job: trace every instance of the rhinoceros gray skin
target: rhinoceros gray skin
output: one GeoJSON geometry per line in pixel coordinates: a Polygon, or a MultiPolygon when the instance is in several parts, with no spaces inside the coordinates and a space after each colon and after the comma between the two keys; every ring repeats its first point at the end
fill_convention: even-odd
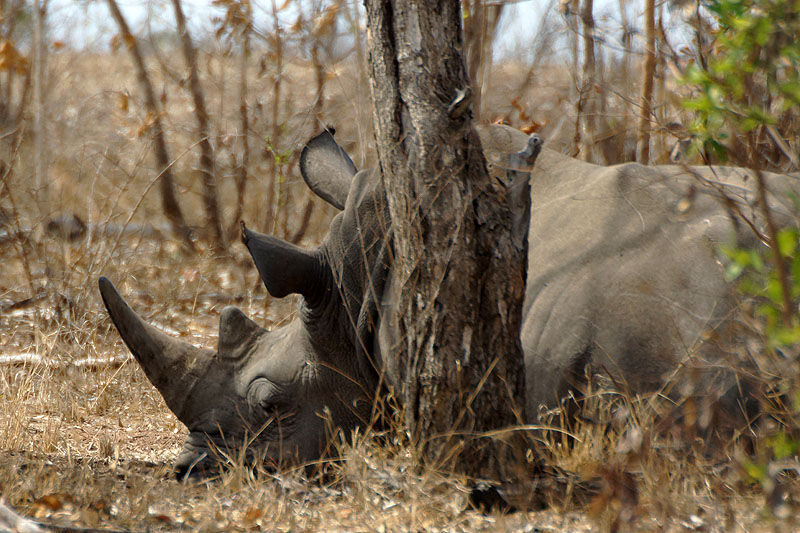
{"type": "MultiPolygon", "coordinates": [[[[522,342],[525,357],[527,417],[533,422],[542,407],[551,407],[572,390],[579,390],[588,370],[610,377],[613,383],[633,393],[678,384],[667,393],[689,394],[688,383],[704,394],[727,401],[728,411],[741,410],[736,375],[722,363],[736,346],[736,297],[724,277],[718,249],[721,244],[758,245],[753,232],[728,212],[721,191],[757,224],[752,186],[743,170],[728,168],[684,170],[679,167],[645,167],[634,163],[602,168],[543,149],[530,176],[532,203],[529,231],[529,259],[522,342]]],[[[391,224],[380,178],[374,171],[359,171],[327,131],[308,142],[301,157],[302,176],[317,194],[340,209],[323,243],[312,252],[242,227],[242,236],[269,292],[277,298],[293,293],[302,295],[299,317],[287,325],[268,332],[231,307],[221,311],[218,350],[204,350],[171,338],[143,321],[127,306],[108,279],[100,278],[100,292],[119,333],[171,410],[191,432],[175,466],[179,476],[214,464],[210,448],[238,453],[244,442],[268,461],[312,461],[327,453],[332,428],[349,431],[370,421],[373,397],[381,384],[397,385],[396,333],[393,302],[404,280],[391,267],[391,224]]],[[[516,174],[507,172],[511,156],[530,147],[528,136],[505,126],[478,127],[490,173],[501,181],[516,174]]],[[[775,202],[792,184],[788,176],[768,175],[775,202]]]]}

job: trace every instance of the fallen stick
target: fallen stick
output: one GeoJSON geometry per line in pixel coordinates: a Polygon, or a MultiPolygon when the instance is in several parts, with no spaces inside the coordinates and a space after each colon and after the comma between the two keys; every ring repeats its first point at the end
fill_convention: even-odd
{"type": "Polygon", "coordinates": [[[105,358],[89,357],[81,359],[69,360],[56,360],[45,358],[38,354],[29,352],[23,353],[0,355],[0,365],[18,366],[41,365],[50,368],[62,369],[65,368],[83,368],[87,369],[112,368],[116,368],[122,365],[131,356],[128,354],[115,356],[110,358],[105,358]]]}
{"type": "Polygon", "coordinates": [[[43,529],[40,525],[33,521],[18,514],[0,499],[0,530],[5,531],[12,531],[20,533],[43,533],[48,530],[43,529]]]}

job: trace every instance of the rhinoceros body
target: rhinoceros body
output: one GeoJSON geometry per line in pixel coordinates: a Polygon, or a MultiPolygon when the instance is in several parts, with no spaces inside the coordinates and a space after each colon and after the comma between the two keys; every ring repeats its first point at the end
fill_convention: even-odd
{"type": "MultiPolygon", "coordinates": [[[[744,171],[737,169],[688,169],[625,164],[606,169],[543,149],[530,178],[532,201],[529,235],[529,265],[521,335],[526,367],[526,409],[529,420],[570,392],[581,388],[589,369],[632,392],[649,391],[673,382],[679,395],[688,383],[717,398],[728,399],[728,409],[738,410],[736,375],[722,363],[735,345],[737,301],[725,280],[718,250],[721,244],[757,245],[753,232],[731,215],[722,194],[758,223],[750,207],[755,196],[744,171]]],[[[311,139],[300,160],[304,178],[316,193],[340,209],[323,243],[313,252],[243,228],[243,238],[270,293],[278,298],[294,292],[303,296],[298,319],[271,332],[261,328],[232,307],[221,313],[218,351],[203,350],[178,341],[147,325],[126,305],[108,280],[101,278],[100,289],[109,312],[120,334],[168,405],[191,432],[176,467],[179,474],[204,466],[209,441],[221,448],[251,443],[270,460],[311,460],[325,454],[331,428],[351,429],[369,422],[374,394],[382,380],[396,386],[397,337],[391,326],[394,298],[402,281],[391,267],[391,224],[380,178],[374,171],[358,171],[329,133],[311,139]]],[[[478,128],[490,171],[502,180],[511,155],[525,149],[529,137],[511,128],[491,126],[478,128]]],[[[775,193],[790,186],[786,176],[768,176],[775,193]]]]}

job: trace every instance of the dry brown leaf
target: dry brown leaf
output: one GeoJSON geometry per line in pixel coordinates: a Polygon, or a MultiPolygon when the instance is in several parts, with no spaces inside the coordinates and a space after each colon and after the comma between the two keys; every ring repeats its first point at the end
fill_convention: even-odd
{"type": "Polygon", "coordinates": [[[48,509],[51,511],[58,511],[62,509],[66,506],[72,506],[73,502],[72,498],[69,495],[61,493],[52,493],[41,497],[34,502],[35,505],[43,509],[48,509]]]}
{"type": "Polygon", "coordinates": [[[117,52],[122,44],[122,40],[119,34],[114,34],[111,38],[109,45],[112,51],[113,52],[117,52]]]}
{"type": "Polygon", "coordinates": [[[126,92],[119,92],[118,95],[118,109],[123,112],[127,112],[129,109],[129,98],[126,92]]]}
{"type": "Polygon", "coordinates": [[[0,70],[12,70],[18,73],[23,73],[27,72],[28,66],[28,61],[17,49],[10,40],[4,40],[0,46],[0,70]]]}
{"type": "Polygon", "coordinates": [[[254,522],[263,516],[263,511],[259,508],[251,508],[246,511],[244,518],[244,522],[254,522]]]}

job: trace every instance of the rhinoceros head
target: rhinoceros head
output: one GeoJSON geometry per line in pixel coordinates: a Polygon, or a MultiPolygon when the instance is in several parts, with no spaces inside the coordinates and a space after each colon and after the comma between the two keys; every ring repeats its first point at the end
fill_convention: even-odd
{"type": "Polygon", "coordinates": [[[306,461],[325,456],[329,426],[346,430],[363,423],[370,417],[371,397],[378,383],[380,365],[372,359],[377,325],[377,303],[388,268],[388,217],[383,197],[369,173],[355,173],[355,166],[333,140],[330,131],[310,140],[300,160],[304,176],[313,189],[330,203],[345,209],[333,219],[330,232],[321,246],[310,252],[282,240],[248,230],[242,223],[242,237],[270,294],[279,298],[293,293],[302,295],[299,318],[271,332],[259,326],[234,307],[225,307],[220,316],[218,350],[201,349],[166,335],[137,316],[105,277],[98,281],[103,300],[121,336],[170,409],[191,432],[175,466],[178,476],[203,471],[222,455],[242,452],[242,446],[269,462],[306,461]]]}

